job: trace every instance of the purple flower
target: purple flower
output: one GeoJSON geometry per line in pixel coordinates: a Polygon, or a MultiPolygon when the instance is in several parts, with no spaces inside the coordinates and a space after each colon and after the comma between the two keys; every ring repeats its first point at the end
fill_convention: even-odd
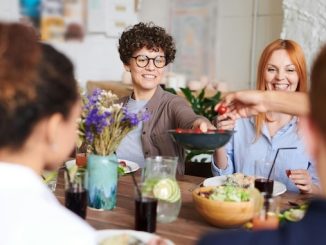
{"type": "Polygon", "coordinates": [[[123,122],[127,122],[127,123],[131,124],[132,127],[137,126],[139,122],[137,115],[138,114],[132,113],[130,113],[126,110],[124,110],[124,116],[122,120],[123,122]]]}
{"type": "Polygon", "coordinates": [[[127,108],[115,103],[116,96],[104,92],[100,89],[95,89],[92,94],[83,99],[84,103],[80,130],[83,134],[81,136],[92,148],[97,154],[105,155],[115,150],[118,144],[117,138],[121,138],[118,136],[124,136],[141,122],[149,120],[149,113],[143,110],[137,113],[128,112],[127,108]],[[111,149],[106,148],[107,144],[111,146],[111,149]],[[104,140],[108,142],[101,142],[104,140]]]}
{"type": "Polygon", "coordinates": [[[94,108],[92,108],[86,117],[85,121],[86,131],[92,131],[92,129],[95,129],[98,134],[102,133],[103,129],[108,125],[108,121],[107,118],[112,114],[109,112],[104,112],[102,115],[99,111],[95,106],[94,108]]]}
{"type": "Polygon", "coordinates": [[[146,112],[143,112],[141,116],[141,120],[144,121],[144,122],[149,120],[150,116],[150,114],[149,113],[145,111],[146,112]]]}
{"type": "Polygon", "coordinates": [[[92,132],[90,131],[86,131],[86,135],[85,136],[88,143],[89,141],[90,145],[93,141],[94,139],[94,136],[92,132]]]}

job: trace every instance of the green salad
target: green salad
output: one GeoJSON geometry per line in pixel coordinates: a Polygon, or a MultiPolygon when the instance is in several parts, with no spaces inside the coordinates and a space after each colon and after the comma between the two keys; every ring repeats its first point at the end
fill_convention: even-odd
{"type": "Polygon", "coordinates": [[[247,189],[245,189],[238,187],[227,185],[229,186],[218,186],[213,189],[208,198],[211,200],[227,201],[236,202],[245,202],[250,200],[250,195],[247,189]]]}

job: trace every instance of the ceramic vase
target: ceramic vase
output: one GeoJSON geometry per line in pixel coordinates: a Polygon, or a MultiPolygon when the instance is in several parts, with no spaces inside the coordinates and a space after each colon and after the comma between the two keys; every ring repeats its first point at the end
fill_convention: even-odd
{"type": "Polygon", "coordinates": [[[103,210],[110,210],[116,207],[116,202],[117,187],[118,175],[118,162],[117,155],[113,154],[106,156],[101,156],[92,154],[88,156],[88,161],[87,165],[88,171],[88,179],[89,207],[96,209],[103,210]]]}

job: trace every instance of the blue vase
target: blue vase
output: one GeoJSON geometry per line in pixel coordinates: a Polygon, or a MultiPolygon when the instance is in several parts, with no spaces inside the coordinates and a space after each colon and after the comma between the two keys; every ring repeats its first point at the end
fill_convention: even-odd
{"type": "Polygon", "coordinates": [[[107,156],[101,156],[92,154],[88,156],[87,164],[88,174],[88,183],[89,203],[89,207],[97,209],[108,210],[113,209],[116,205],[117,184],[118,178],[118,160],[116,155],[112,154],[107,156]]]}

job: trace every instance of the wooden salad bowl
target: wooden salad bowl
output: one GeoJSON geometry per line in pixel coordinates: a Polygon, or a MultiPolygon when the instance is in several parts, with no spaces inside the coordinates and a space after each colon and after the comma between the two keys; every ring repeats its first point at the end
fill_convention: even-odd
{"type": "Polygon", "coordinates": [[[192,193],[193,200],[195,204],[196,209],[199,213],[206,221],[215,226],[222,228],[231,228],[238,227],[249,221],[253,218],[255,207],[255,203],[253,198],[246,202],[233,202],[227,201],[211,200],[205,197],[198,195],[201,192],[205,192],[210,191],[213,187],[200,187],[195,189],[192,193]]]}

